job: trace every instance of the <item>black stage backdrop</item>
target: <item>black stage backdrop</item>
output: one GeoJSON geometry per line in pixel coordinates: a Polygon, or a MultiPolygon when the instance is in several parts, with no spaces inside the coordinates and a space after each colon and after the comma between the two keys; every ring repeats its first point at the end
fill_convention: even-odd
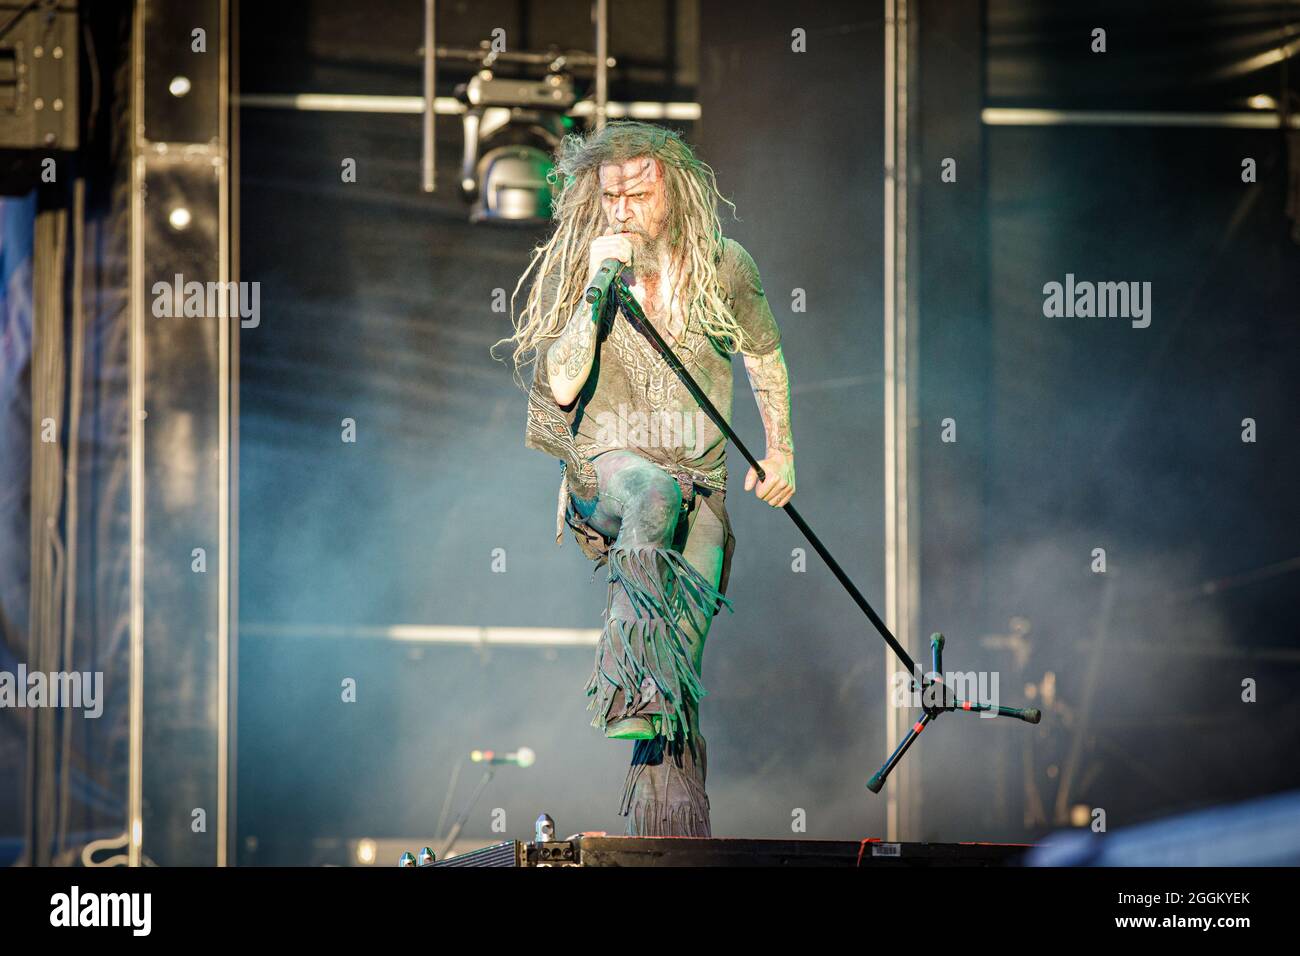
{"type": "MultiPolygon", "coordinates": [[[[922,629],[948,633],[950,667],[998,672],[1003,702],[1044,706],[1040,728],[952,716],[921,741],[924,839],[1029,839],[1055,828],[1072,805],[1106,809],[1111,826],[1294,785],[1295,711],[1283,684],[1294,671],[1294,555],[1296,252],[1285,217],[1287,146],[1278,131],[983,126],[981,106],[1234,109],[1239,83],[1148,82],[1166,60],[1203,73],[1220,64],[1218,37],[1252,34],[1267,11],[1233,17],[1225,4],[1177,5],[1186,33],[1165,38],[1123,4],[1103,4],[1112,53],[1060,69],[1093,26],[1068,16],[1030,17],[1027,4],[920,4],[921,392],[916,432],[921,465],[922,629]],[[1077,279],[1152,282],[1153,322],[1043,317],[1043,285],[1077,279]],[[1260,182],[1240,182],[1244,156],[1258,159],[1260,182]],[[1260,681],[1259,704],[1240,703],[1244,679],[1260,681]],[[939,183],[940,162],[957,158],[958,182],[939,183]],[[1258,442],[1240,441],[1245,417],[1258,422],[1258,442]],[[1093,549],[1106,549],[1107,573],[1093,573],[1093,549]],[[944,418],[956,421],[956,443],[941,441],[944,418]]],[[[291,862],[309,838],[432,834],[456,761],[472,747],[534,747],[538,765],[500,773],[481,799],[466,834],[491,839],[492,811],[503,810],[507,836],[527,837],[538,811],[552,812],[561,831],[622,828],[615,811],[630,745],[608,743],[586,724],[587,648],[488,649],[363,638],[355,630],[406,624],[597,628],[605,593],[572,542],[552,544],[557,463],[523,447],[523,397],[487,349],[510,330],[493,293],[511,289],[542,229],[472,226],[454,188],[462,139],[458,119],[439,119],[439,194],[418,193],[419,117],[249,109],[241,111],[242,278],[262,282],[262,324],[242,333],[239,828],[246,862],[291,862]],[[358,703],[339,707],[340,680],[357,679],[358,703]],[[357,443],[340,441],[342,419],[356,421],[357,443]],[[357,160],[357,183],[339,181],[346,158],[357,160]]],[[[882,151],[883,19],[858,4],[612,3],[613,53],[632,68],[614,74],[613,99],[698,100],[703,120],[682,126],[740,212],[723,227],[754,254],[782,330],[794,391],[800,510],[869,597],[883,606],[882,151]],[[793,28],[807,31],[808,53],[791,52],[793,28]]],[[[803,809],[810,838],[881,835],[883,804],[862,786],[883,755],[884,653],[865,621],[813,554],[806,574],[790,573],[798,530],[739,490],[744,471],[733,451],[734,614],[716,620],[704,666],[715,833],[783,837],[803,809]]],[[[419,5],[316,2],[242,11],[243,92],[418,93],[419,5]]],[[[471,46],[502,26],[515,46],[589,46],[588,4],[440,4],[439,43],[471,46]]],[[[738,364],[735,425],[753,449],[762,448],[761,428],[738,364]]],[[[1275,70],[1250,87],[1276,88],[1275,70]]]]}

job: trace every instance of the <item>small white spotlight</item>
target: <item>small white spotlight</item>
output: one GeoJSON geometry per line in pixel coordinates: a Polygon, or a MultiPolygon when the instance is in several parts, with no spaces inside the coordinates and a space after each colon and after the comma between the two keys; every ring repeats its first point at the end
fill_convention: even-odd
{"type": "Polygon", "coordinates": [[[191,83],[187,76],[179,75],[171,79],[169,86],[169,92],[174,96],[178,98],[186,96],[191,90],[191,83]]]}
{"type": "Polygon", "coordinates": [[[515,753],[517,765],[522,768],[526,768],[534,764],[536,759],[536,755],[532,749],[527,747],[520,747],[515,753]]]}
{"type": "Polygon", "coordinates": [[[1277,101],[1271,96],[1267,94],[1258,94],[1251,97],[1248,101],[1249,106],[1253,109],[1264,110],[1277,110],[1277,101]]]}
{"type": "Polygon", "coordinates": [[[192,219],[190,211],[185,207],[175,207],[169,214],[169,222],[172,228],[177,231],[182,231],[188,228],[192,219]]]}

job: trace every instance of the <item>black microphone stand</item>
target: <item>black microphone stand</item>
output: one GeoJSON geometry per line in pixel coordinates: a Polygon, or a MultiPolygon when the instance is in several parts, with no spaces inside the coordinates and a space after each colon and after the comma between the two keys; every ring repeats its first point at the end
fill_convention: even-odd
{"type": "Polygon", "coordinates": [[[446,837],[440,858],[445,860],[452,849],[475,804],[495,775],[497,768],[495,763],[489,762],[475,789],[462,810],[453,823],[446,837]]]}
{"type": "MultiPolygon", "coordinates": [[[[962,700],[943,682],[942,663],[943,634],[934,634],[931,639],[933,679],[929,679],[897,640],[851,580],[792,505],[788,503],[782,507],[827,565],[912,677],[911,690],[921,689],[923,717],[915,723],[884,764],[868,781],[867,788],[876,794],[880,791],[887,777],[922,731],[943,712],[960,710],[972,713],[989,712],[997,716],[1013,717],[1035,725],[1041,720],[1040,710],[1033,708],[1014,708],[962,700]]],[[[736,447],[755,470],[759,481],[766,480],[764,470],[718,411],[646,316],[620,272],[610,285],[614,295],[599,303],[593,301],[589,291],[587,300],[604,312],[611,298],[616,302],[631,325],[648,339],[719,429],[736,447]]]]}

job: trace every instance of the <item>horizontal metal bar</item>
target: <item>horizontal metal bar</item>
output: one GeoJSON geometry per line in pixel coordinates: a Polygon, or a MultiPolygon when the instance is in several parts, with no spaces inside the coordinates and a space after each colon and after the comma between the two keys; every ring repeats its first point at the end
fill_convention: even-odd
{"type": "Polygon", "coordinates": [[[245,624],[239,629],[242,636],[275,638],[286,637],[369,639],[399,642],[479,645],[548,646],[595,646],[601,633],[600,629],[581,629],[530,627],[503,627],[411,625],[367,626],[245,624]]]}
{"type": "Polygon", "coordinates": [[[438,60],[463,60],[478,63],[488,59],[494,62],[532,64],[545,66],[559,61],[576,66],[595,66],[598,62],[598,55],[582,51],[527,52],[502,51],[496,53],[482,47],[478,48],[434,47],[438,60]]]}
{"type": "MultiPolygon", "coordinates": [[[[1278,129],[1281,121],[1278,114],[1272,111],[1202,112],[1156,111],[1104,111],[1019,108],[986,108],[981,111],[981,122],[990,126],[1104,126],[1171,127],[1203,127],[1265,129],[1278,129]]],[[[1291,128],[1300,128],[1300,115],[1292,115],[1289,119],[1291,128]]]]}
{"type": "MultiPolygon", "coordinates": [[[[349,112],[392,114],[423,114],[425,99],[419,96],[395,96],[303,93],[299,94],[243,94],[235,100],[240,107],[263,109],[284,109],[300,111],[349,112]]],[[[634,101],[625,103],[611,102],[607,107],[608,117],[627,117],[637,119],[665,119],[683,121],[696,121],[702,116],[700,104],[692,102],[668,102],[634,101]]],[[[453,97],[436,97],[434,113],[441,115],[462,115],[466,109],[465,105],[453,97]]],[[[594,115],[595,105],[590,99],[574,103],[568,115],[582,117],[594,115]]]]}
{"type": "MultiPolygon", "coordinates": [[[[1300,664],[1300,650],[1274,646],[1191,644],[1175,640],[1163,641],[1123,641],[1108,639],[1103,647],[1107,651],[1124,652],[1136,654],[1161,656],[1167,659],[1162,666],[1169,667],[1169,661],[1181,658],[1193,658],[1265,661],[1284,664],[1300,664]]],[[[1069,645],[1074,649],[1081,651],[1091,650],[1097,642],[1090,640],[1080,640],[1069,645]]]]}
{"type": "MultiPolygon", "coordinates": [[[[267,109],[285,109],[301,111],[326,111],[407,114],[423,114],[425,99],[421,96],[358,95],[340,94],[305,94],[242,94],[236,99],[237,106],[267,109]]],[[[462,114],[466,107],[453,97],[436,97],[435,102],[435,112],[439,114],[462,114]]]]}
{"type": "MultiPolygon", "coordinates": [[[[698,121],[703,113],[700,104],[692,102],[655,102],[649,101],[615,102],[611,101],[606,104],[606,118],[661,119],[684,121],[698,121]]],[[[595,103],[591,100],[583,100],[574,104],[568,115],[586,117],[595,114],[595,103]]]]}

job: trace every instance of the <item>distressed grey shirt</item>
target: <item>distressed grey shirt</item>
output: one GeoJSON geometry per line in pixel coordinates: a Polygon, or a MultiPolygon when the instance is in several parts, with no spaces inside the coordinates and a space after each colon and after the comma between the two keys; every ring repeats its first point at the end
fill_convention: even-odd
{"type": "MultiPolygon", "coordinates": [[[[697,484],[726,491],[726,438],[654,347],[619,311],[599,344],[590,375],[573,405],[560,407],[551,396],[546,372],[545,351],[558,334],[540,345],[529,400],[529,421],[524,444],[557,456],[566,463],[566,481],[561,482],[556,540],[562,536],[567,489],[586,499],[595,495],[595,472],[590,460],[603,451],[628,448],[674,474],[685,473],[697,484]]],[[[718,274],[729,310],[746,335],[742,355],[764,355],[780,347],[781,335],[764,292],[758,268],[746,250],[737,241],[726,238],[718,274]]],[[[731,358],[701,326],[694,316],[671,348],[708,398],[730,425],[732,409],[733,379],[731,358]]],[[[543,293],[543,308],[549,308],[559,277],[555,277],[543,293]]],[[[561,311],[570,315],[579,302],[561,311]]]]}

